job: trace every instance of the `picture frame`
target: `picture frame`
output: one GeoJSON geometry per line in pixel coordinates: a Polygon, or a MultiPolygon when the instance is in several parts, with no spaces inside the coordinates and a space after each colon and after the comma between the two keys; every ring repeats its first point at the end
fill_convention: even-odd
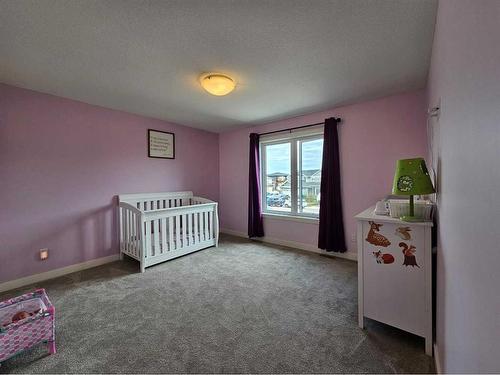
{"type": "Polygon", "coordinates": [[[167,159],[175,159],[175,134],[170,132],[161,131],[153,129],[148,129],[148,157],[152,158],[167,159]]]}

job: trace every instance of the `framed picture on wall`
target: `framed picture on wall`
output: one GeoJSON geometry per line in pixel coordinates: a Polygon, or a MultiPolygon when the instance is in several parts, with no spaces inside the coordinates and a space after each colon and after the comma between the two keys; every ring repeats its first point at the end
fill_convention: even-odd
{"type": "Polygon", "coordinates": [[[153,158],[175,159],[175,134],[173,133],[161,131],[150,129],[148,129],[148,157],[153,158]]]}

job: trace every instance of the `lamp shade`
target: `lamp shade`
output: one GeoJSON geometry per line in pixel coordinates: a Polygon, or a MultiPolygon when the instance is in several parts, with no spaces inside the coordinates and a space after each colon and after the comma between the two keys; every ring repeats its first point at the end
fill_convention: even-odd
{"type": "Polygon", "coordinates": [[[392,193],[398,195],[415,195],[430,194],[435,192],[425,162],[423,158],[415,158],[413,159],[406,159],[398,160],[396,164],[392,193]]]}

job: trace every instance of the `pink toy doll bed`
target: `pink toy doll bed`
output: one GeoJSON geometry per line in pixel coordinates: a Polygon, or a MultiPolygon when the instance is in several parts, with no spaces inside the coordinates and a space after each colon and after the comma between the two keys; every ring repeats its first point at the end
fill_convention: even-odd
{"type": "Polygon", "coordinates": [[[0,362],[4,361],[9,358],[39,343],[44,342],[48,344],[48,349],[50,354],[56,353],[55,340],[55,310],[47,296],[44,289],[37,290],[5,301],[0,302],[0,362]]]}

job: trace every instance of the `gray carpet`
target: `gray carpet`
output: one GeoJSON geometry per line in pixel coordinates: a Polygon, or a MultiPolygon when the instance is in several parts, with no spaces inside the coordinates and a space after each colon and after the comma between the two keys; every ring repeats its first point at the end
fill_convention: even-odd
{"type": "MultiPolygon", "coordinates": [[[[0,372],[41,373],[294,373],[433,372],[433,360],[425,355],[423,339],[375,322],[369,322],[367,330],[357,328],[357,268],[354,262],[223,236],[219,249],[211,248],[149,268],[144,274],[138,273],[138,264],[131,260],[118,262],[37,284],[36,287],[45,287],[56,308],[57,355],[48,356],[43,345],[4,362],[0,372]]],[[[33,286],[1,295],[0,300],[32,289],[33,286]]]]}

